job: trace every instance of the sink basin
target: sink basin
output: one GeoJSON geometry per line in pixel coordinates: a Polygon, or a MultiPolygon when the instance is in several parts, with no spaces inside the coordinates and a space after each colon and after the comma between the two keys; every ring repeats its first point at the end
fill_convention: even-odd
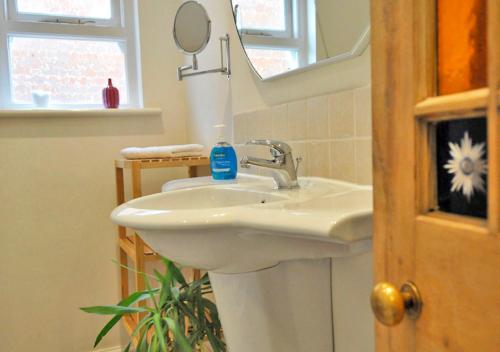
{"type": "Polygon", "coordinates": [[[348,256],[369,250],[371,246],[372,187],[321,178],[299,178],[300,189],[278,190],[271,178],[261,176],[239,175],[236,181],[214,181],[209,177],[180,180],[166,184],[165,192],[136,199],[122,205],[114,210],[111,216],[114,223],[135,229],[151,248],[179,264],[198,268],[217,273],[244,273],[272,267],[283,261],[298,259],[312,259],[348,256]]]}
{"type": "Polygon", "coordinates": [[[182,265],[208,270],[229,351],[243,352],[308,351],[322,352],[339,351],[373,351],[369,342],[363,343],[358,341],[371,341],[373,322],[367,299],[373,280],[371,276],[372,191],[370,187],[322,178],[299,178],[300,189],[277,190],[273,178],[240,174],[235,181],[215,181],[208,177],[172,181],[165,185],[162,193],[135,199],[115,209],[111,217],[115,223],[135,229],[149,246],[160,254],[182,265]],[[353,332],[354,339],[346,339],[346,332],[353,332]]]}
{"type": "Polygon", "coordinates": [[[253,190],[226,186],[227,187],[204,187],[194,188],[190,190],[172,191],[159,195],[155,195],[144,197],[130,203],[135,208],[154,211],[162,211],[166,212],[178,210],[211,209],[256,204],[262,204],[289,199],[288,197],[253,190]]]}

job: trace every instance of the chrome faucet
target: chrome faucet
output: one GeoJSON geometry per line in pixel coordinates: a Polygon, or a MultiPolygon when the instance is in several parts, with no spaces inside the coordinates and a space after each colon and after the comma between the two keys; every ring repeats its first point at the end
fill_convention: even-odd
{"type": "Polygon", "coordinates": [[[247,156],[242,158],[239,165],[243,168],[248,168],[252,165],[264,168],[272,169],[274,178],[277,184],[279,189],[285,189],[298,188],[297,173],[298,163],[302,160],[298,157],[297,161],[297,168],[296,168],[292,154],[292,150],[290,146],[284,142],[272,140],[252,140],[246,143],[248,145],[260,145],[269,147],[273,158],[270,160],[247,156]]]}

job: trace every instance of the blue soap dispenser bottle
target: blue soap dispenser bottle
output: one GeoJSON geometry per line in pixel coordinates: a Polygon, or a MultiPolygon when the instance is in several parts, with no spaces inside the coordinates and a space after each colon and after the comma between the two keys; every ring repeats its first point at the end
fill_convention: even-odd
{"type": "Polygon", "coordinates": [[[226,180],[235,179],[237,174],[237,159],[235,151],[233,147],[227,142],[226,142],[224,137],[223,132],[225,125],[215,125],[214,128],[217,128],[219,132],[219,138],[217,144],[212,148],[210,156],[210,164],[212,176],[214,180],[226,180]]]}

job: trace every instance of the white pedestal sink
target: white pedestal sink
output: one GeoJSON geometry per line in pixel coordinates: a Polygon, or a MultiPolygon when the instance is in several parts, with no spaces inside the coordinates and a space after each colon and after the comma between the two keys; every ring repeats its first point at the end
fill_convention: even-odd
{"type": "Polygon", "coordinates": [[[235,182],[217,182],[207,178],[190,179],[171,182],[164,187],[166,192],[133,200],[115,209],[111,217],[115,223],[135,229],[156,252],[180,264],[207,270],[211,278],[229,348],[233,352],[330,352],[335,348],[336,352],[368,352],[373,350],[372,322],[368,302],[371,279],[371,266],[370,262],[372,197],[371,187],[318,178],[299,178],[301,189],[277,190],[271,178],[240,175],[235,182]],[[346,334],[358,337],[346,339],[346,334]]]}

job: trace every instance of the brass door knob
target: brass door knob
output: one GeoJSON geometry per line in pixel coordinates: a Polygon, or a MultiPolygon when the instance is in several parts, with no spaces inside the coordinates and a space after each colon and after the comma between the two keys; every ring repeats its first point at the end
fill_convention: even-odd
{"type": "Polygon", "coordinates": [[[412,282],[406,282],[399,290],[393,285],[387,282],[383,282],[376,285],[373,290],[371,296],[371,304],[372,310],[377,320],[381,323],[388,326],[395,326],[401,322],[406,314],[410,319],[415,320],[420,316],[422,305],[421,297],[417,288],[412,282]]]}

